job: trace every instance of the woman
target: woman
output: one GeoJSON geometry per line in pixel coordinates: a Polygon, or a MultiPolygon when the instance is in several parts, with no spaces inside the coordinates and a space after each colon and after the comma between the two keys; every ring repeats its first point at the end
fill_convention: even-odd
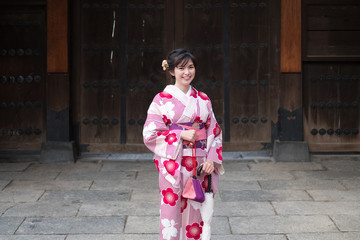
{"type": "Polygon", "coordinates": [[[147,116],[143,131],[144,143],[154,154],[154,161],[159,172],[160,216],[160,232],[159,239],[173,240],[186,239],[201,239],[202,227],[203,223],[201,218],[200,209],[201,203],[196,202],[182,197],[183,190],[187,181],[192,175],[193,168],[202,165],[202,173],[199,178],[203,188],[207,188],[207,175],[212,173],[212,188],[215,195],[220,175],[224,172],[222,165],[222,137],[221,130],[215,119],[210,100],[206,94],[197,90],[190,85],[194,78],[197,66],[195,57],[187,49],[176,49],[169,54],[168,59],[163,61],[163,69],[168,70],[176,84],[166,86],[163,92],[156,95],[148,109],[147,116]],[[196,162],[195,167],[191,157],[196,154],[196,162]],[[202,131],[196,131],[187,127],[195,127],[202,131]]]}

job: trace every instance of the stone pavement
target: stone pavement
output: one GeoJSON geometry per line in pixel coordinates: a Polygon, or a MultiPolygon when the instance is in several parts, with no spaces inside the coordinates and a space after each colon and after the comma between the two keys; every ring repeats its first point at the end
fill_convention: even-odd
{"type": "MultiPolygon", "coordinates": [[[[152,161],[79,161],[75,163],[53,163],[41,164],[37,161],[25,162],[5,162],[0,160],[0,240],[137,240],[141,239],[150,240],[158,239],[159,218],[157,180],[157,171],[152,161]]],[[[314,155],[311,162],[284,163],[268,161],[233,161],[223,162],[227,173],[221,177],[220,192],[216,195],[214,217],[212,227],[214,240],[360,240],[360,155],[314,155]]]]}

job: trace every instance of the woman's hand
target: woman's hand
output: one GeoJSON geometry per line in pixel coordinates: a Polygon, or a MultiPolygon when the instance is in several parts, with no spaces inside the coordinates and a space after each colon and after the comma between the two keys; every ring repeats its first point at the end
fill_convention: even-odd
{"type": "Polygon", "coordinates": [[[214,171],[215,170],[214,163],[212,160],[206,160],[205,162],[201,164],[203,167],[201,173],[205,173],[204,172],[209,175],[210,173],[211,175],[214,171]]]}
{"type": "Polygon", "coordinates": [[[181,138],[184,140],[194,143],[196,141],[197,135],[195,130],[185,130],[181,132],[181,138]]]}

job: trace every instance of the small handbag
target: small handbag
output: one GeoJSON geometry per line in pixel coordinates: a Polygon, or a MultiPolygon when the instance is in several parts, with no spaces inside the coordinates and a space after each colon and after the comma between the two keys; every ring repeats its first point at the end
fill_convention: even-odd
{"type": "Polygon", "coordinates": [[[194,150],[196,151],[196,149],[194,147],[195,144],[194,143],[192,148],[193,152],[192,156],[193,164],[193,176],[189,178],[184,188],[182,196],[185,198],[193,200],[201,203],[204,202],[205,198],[204,192],[203,190],[200,182],[198,178],[197,180],[196,161],[196,152],[194,154],[194,150]]]}

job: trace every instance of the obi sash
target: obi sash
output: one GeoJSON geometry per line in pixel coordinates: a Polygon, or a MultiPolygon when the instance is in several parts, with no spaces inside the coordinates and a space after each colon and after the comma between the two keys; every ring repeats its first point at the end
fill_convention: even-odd
{"type": "MultiPolygon", "coordinates": [[[[189,122],[190,123],[176,123],[178,124],[172,123],[169,127],[169,129],[172,130],[194,130],[196,131],[197,137],[195,143],[195,147],[198,148],[206,148],[206,138],[207,140],[205,125],[204,123],[196,123],[198,122],[193,123],[189,122]]],[[[183,142],[184,148],[191,148],[190,142],[184,140],[183,142]]]]}

